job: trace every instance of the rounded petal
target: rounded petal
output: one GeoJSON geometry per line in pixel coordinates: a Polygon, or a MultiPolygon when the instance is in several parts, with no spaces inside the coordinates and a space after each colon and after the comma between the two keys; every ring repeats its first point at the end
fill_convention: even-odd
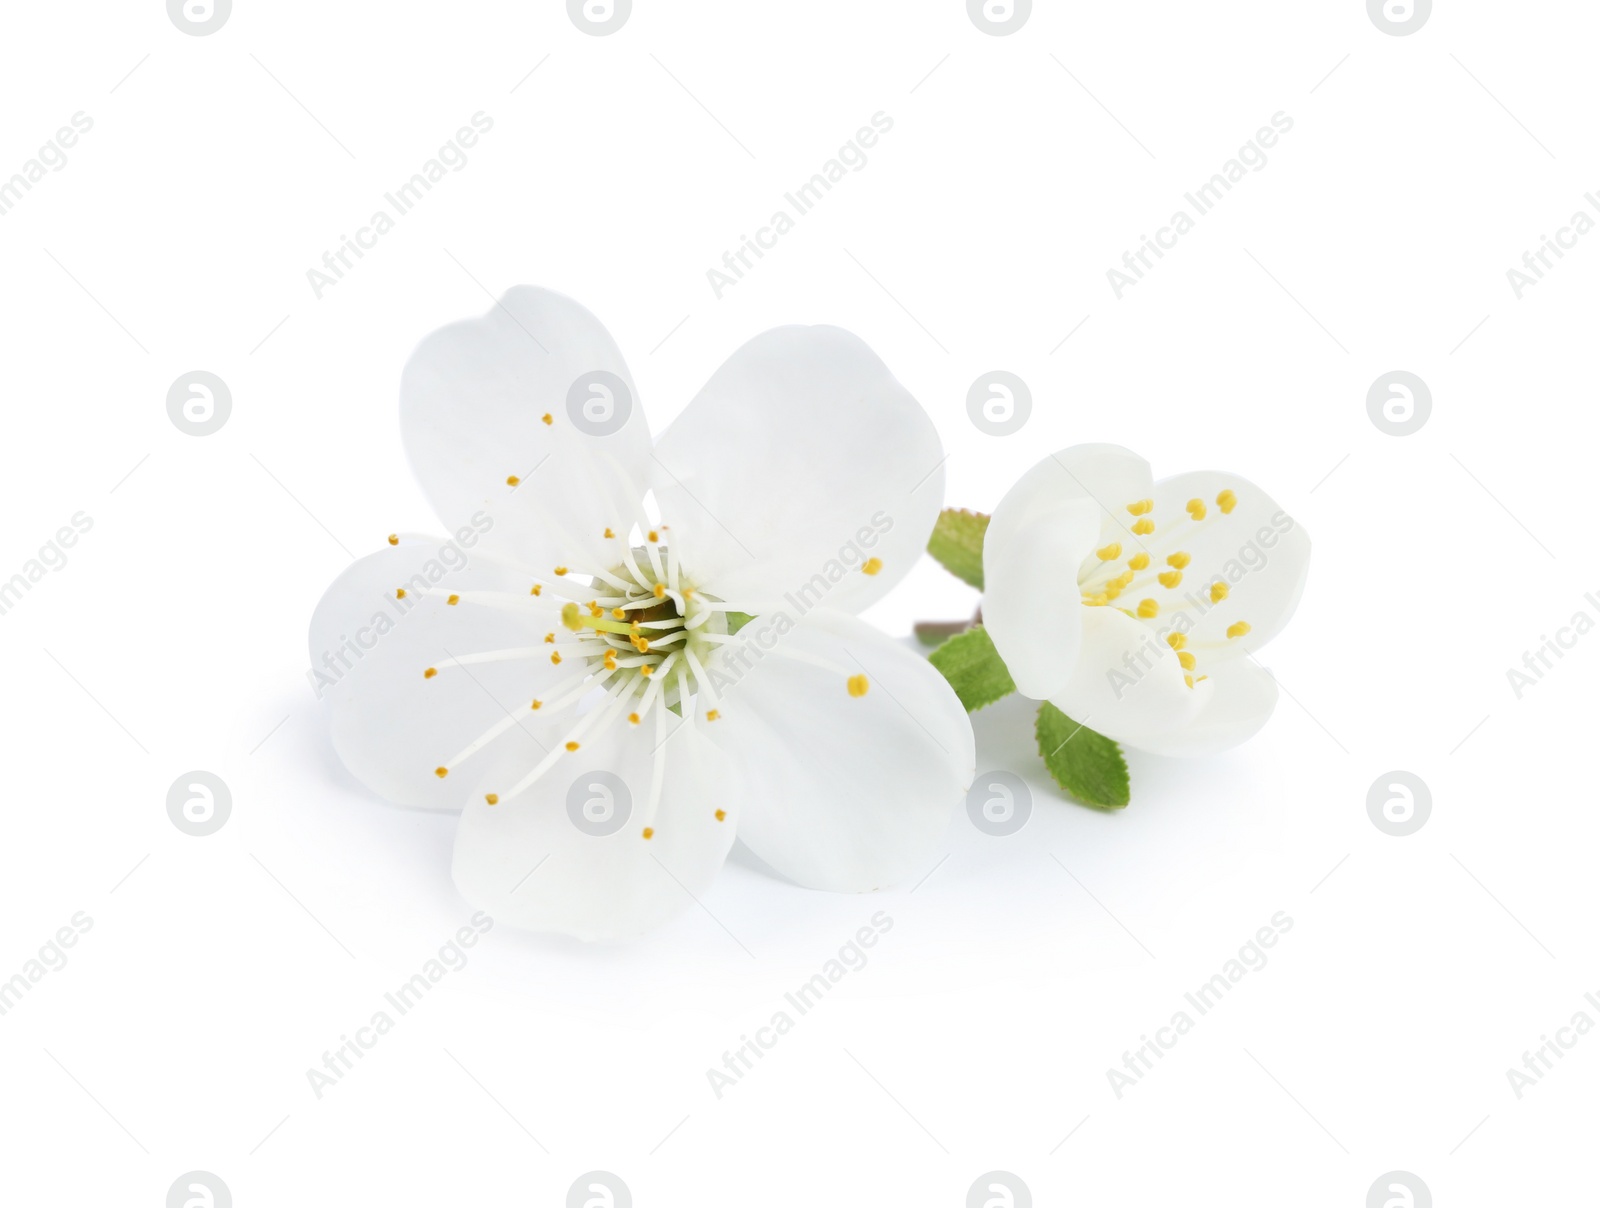
{"type": "Polygon", "coordinates": [[[1217,661],[1258,649],[1284,628],[1296,609],[1307,579],[1311,543],[1308,533],[1261,489],[1234,474],[1203,470],[1163,479],[1155,489],[1157,531],[1148,540],[1159,561],[1179,550],[1191,559],[1183,571],[1189,645],[1201,658],[1201,669],[1208,671],[1217,661]],[[1227,630],[1242,620],[1249,630],[1241,639],[1229,639],[1227,630]],[[1226,586],[1226,597],[1213,603],[1211,584],[1220,582],[1226,586]],[[1220,496],[1229,505],[1226,513],[1218,502],[1220,496]]]}
{"type": "Polygon", "coordinates": [[[1060,453],[1035,465],[1007,492],[994,511],[983,542],[984,592],[982,604],[984,625],[1021,693],[1034,699],[1047,699],[1066,683],[1078,658],[1081,627],[1076,616],[1080,599],[1078,568],[1099,537],[1102,519],[1100,506],[1083,489],[1060,453]]]}
{"type": "Polygon", "coordinates": [[[600,322],[576,302],[546,290],[525,286],[513,288],[481,318],[452,324],[424,338],[404,368],[401,386],[401,426],[408,457],[437,514],[452,532],[484,515],[493,522],[484,542],[507,557],[542,571],[571,560],[586,569],[603,568],[615,560],[615,549],[601,536],[607,526],[626,533],[640,517],[651,447],[647,424],[623,356],[600,322]]]}
{"type": "Polygon", "coordinates": [[[479,783],[462,817],[454,849],[453,876],[463,897],[501,922],[527,930],[564,934],[587,940],[617,940],[642,933],[685,911],[709,887],[736,837],[737,792],[729,759],[692,726],[676,721],[659,755],[664,761],[659,801],[649,812],[649,793],[657,756],[655,726],[646,724],[637,731],[612,727],[585,741],[579,752],[564,757],[522,794],[489,806],[488,792],[502,794],[527,767],[506,761],[479,783]]]}
{"type": "Polygon", "coordinates": [[[1156,754],[1174,756],[1197,756],[1214,754],[1242,743],[1259,731],[1273,713],[1278,697],[1278,686],[1271,674],[1248,659],[1233,659],[1217,667],[1196,683],[1195,691],[1203,694],[1199,711],[1188,725],[1162,738],[1143,741],[1140,748],[1156,754]]]}
{"type": "Polygon", "coordinates": [[[974,773],[974,743],[968,716],[945,679],[923,658],[851,616],[819,608],[790,630],[772,618],[758,618],[740,630],[741,643],[724,648],[711,675],[728,693],[707,733],[735,759],[746,787],[739,836],[772,869],[804,886],[840,892],[865,892],[901,882],[928,868],[974,773]]]}
{"type": "Polygon", "coordinates": [[[1189,726],[1200,713],[1203,701],[1209,694],[1204,683],[1190,688],[1176,654],[1151,628],[1114,607],[1078,607],[1083,629],[1079,658],[1067,683],[1048,699],[1080,724],[1134,748],[1145,749],[1189,726]]]}
{"type": "Polygon", "coordinates": [[[475,550],[469,556],[455,542],[409,540],[354,562],[327,590],[313,615],[310,636],[313,680],[319,695],[330,701],[330,728],[335,747],[349,771],[380,796],[399,804],[459,810],[466,794],[460,773],[440,778],[435,771],[491,727],[503,723],[506,731],[495,743],[538,757],[542,727],[535,724],[530,704],[563,673],[550,662],[545,633],[563,634],[551,603],[530,596],[528,576],[475,550]],[[456,666],[450,661],[494,650],[532,651],[526,657],[456,666]]]}
{"type": "Polygon", "coordinates": [[[856,612],[882,596],[908,572],[925,547],[943,499],[943,454],[937,431],[920,405],[865,343],[848,331],[826,326],[789,326],[768,331],[745,344],[715,373],[657,443],[654,490],[686,574],[723,599],[771,603],[792,592],[813,608],[824,596],[830,609],[856,612]]]}

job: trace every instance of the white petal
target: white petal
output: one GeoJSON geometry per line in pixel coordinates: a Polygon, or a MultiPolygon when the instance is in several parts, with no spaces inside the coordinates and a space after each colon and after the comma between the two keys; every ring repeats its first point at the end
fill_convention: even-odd
{"type": "Polygon", "coordinates": [[[511,711],[518,721],[496,743],[537,757],[539,749],[530,703],[562,672],[550,663],[543,637],[548,631],[564,635],[549,600],[530,597],[527,574],[490,559],[480,548],[467,557],[458,545],[441,541],[409,541],[356,561],[328,588],[313,617],[310,634],[312,667],[318,689],[330,702],[332,742],[351,773],[382,797],[401,804],[446,809],[460,809],[467,787],[460,772],[440,779],[434,771],[511,711]],[[446,660],[483,651],[533,647],[541,652],[530,658],[457,667],[444,666],[446,660]],[[472,592],[502,593],[510,608],[496,608],[471,601],[472,592]],[[464,597],[456,606],[446,603],[450,592],[464,597]]]}
{"type": "Polygon", "coordinates": [[[648,930],[687,910],[708,889],[735,839],[738,797],[727,757],[692,727],[675,720],[664,750],[665,764],[660,800],[652,816],[645,816],[654,764],[655,727],[647,722],[637,730],[612,726],[564,758],[523,794],[490,807],[486,792],[503,792],[523,768],[503,763],[497,777],[480,781],[458,829],[453,862],[454,879],[463,896],[499,921],[522,929],[571,935],[584,940],[619,940],[648,930]],[[601,836],[579,827],[586,803],[592,816],[617,828],[601,836]],[[653,836],[642,837],[648,823],[653,836]]]}
{"type": "Polygon", "coordinates": [[[546,573],[556,564],[578,560],[583,570],[609,567],[615,551],[601,536],[606,526],[625,534],[637,519],[648,478],[650,436],[634,385],[620,351],[599,321],[576,302],[549,291],[526,286],[513,288],[483,317],[445,327],[424,339],[406,365],[401,382],[401,429],[412,466],[440,518],[453,532],[481,513],[494,521],[485,544],[546,573]],[[622,384],[611,392],[613,416],[627,415],[617,431],[597,435],[576,423],[568,396],[580,378],[599,371],[622,384]]]}
{"type": "Polygon", "coordinates": [[[1067,683],[1048,698],[1077,722],[1120,742],[1143,750],[1190,725],[1200,711],[1205,685],[1190,689],[1175,653],[1152,629],[1114,607],[1079,607],[1083,631],[1079,658],[1067,683]]]}
{"type": "MultiPolygon", "coordinates": [[[[1188,599],[1189,647],[1200,659],[1200,670],[1208,672],[1217,660],[1256,650],[1283,629],[1296,609],[1307,578],[1311,543],[1308,533],[1259,488],[1234,474],[1204,470],[1163,479],[1155,488],[1157,532],[1149,539],[1158,562],[1175,549],[1191,555],[1180,594],[1188,599]],[[1227,599],[1212,608],[1207,587],[1218,578],[1228,583],[1227,599]],[[1225,634],[1229,626],[1242,619],[1251,629],[1243,639],[1229,640],[1225,634]],[[1224,513],[1215,501],[1223,490],[1233,490],[1237,501],[1230,513],[1224,513]],[[1193,521],[1185,505],[1198,499],[1205,508],[1204,520],[1193,521]]],[[[1175,624],[1175,617],[1163,615],[1163,627],[1175,624]]]]}
{"type": "Polygon", "coordinates": [[[1241,744],[1260,730],[1272,714],[1278,698],[1278,686],[1271,674],[1247,659],[1233,659],[1211,670],[1194,688],[1200,702],[1200,710],[1188,725],[1162,738],[1146,740],[1136,745],[1155,754],[1174,756],[1210,755],[1241,744]]]}
{"type": "Polygon", "coordinates": [[[811,607],[825,596],[828,608],[855,612],[879,598],[905,575],[923,551],[943,498],[943,455],[937,432],[920,405],[860,338],[838,328],[793,326],[771,330],[746,343],[717,371],[657,443],[655,492],[687,573],[703,587],[728,600],[772,601],[794,591],[811,607]],[[875,556],[883,568],[871,576],[859,568],[875,556]]]}
{"type": "Polygon", "coordinates": [[[925,659],[850,616],[819,608],[781,638],[772,619],[759,617],[740,632],[751,669],[742,671],[737,655],[718,662],[722,674],[737,680],[706,732],[738,762],[747,790],[738,836],[770,867],[804,886],[840,892],[868,892],[910,879],[933,865],[950,818],[973,779],[974,749],[970,721],[951,688],[925,659]],[[850,696],[848,678],[863,673],[869,680],[865,696],[850,696]]]}
{"type": "Polygon", "coordinates": [[[1079,627],[1074,611],[1080,599],[1079,567],[1106,543],[1107,533],[1120,534],[1122,519],[1132,520],[1124,505],[1149,497],[1150,481],[1147,463],[1127,451],[1112,445],[1085,445],[1064,449],[1038,463],[1011,488],[995,510],[984,541],[984,623],[1021,692],[1035,699],[1048,699],[1066,683],[1078,658],[1079,627]],[[1109,509],[1122,508],[1120,518],[1109,509]]]}

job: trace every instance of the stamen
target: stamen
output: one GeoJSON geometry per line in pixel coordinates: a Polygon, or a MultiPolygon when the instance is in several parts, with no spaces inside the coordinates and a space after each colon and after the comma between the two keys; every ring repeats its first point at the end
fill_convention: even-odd
{"type": "Polygon", "coordinates": [[[847,681],[847,691],[852,698],[861,698],[867,694],[869,687],[868,677],[864,674],[858,674],[849,677],[847,681]]]}
{"type": "Polygon", "coordinates": [[[1230,626],[1226,632],[1226,636],[1231,639],[1236,639],[1245,635],[1251,631],[1251,627],[1247,622],[1239,621],[1230,626]]]}
{"type": "Polygon", "coordinates": [[[1145,499],[1127,505],[1127,509],[1131,515],[1140,516],[1148,513],[1153,509],[1154,503],[1152,499],[1145,499]]]}
{"type": "Polygon", "coordinates": [[[1227,598],[1230,590],[1228,584],[1223,581],[1219,580],[1212,583],[1209,591],[1210,599],[1213,604],[1219,603],[1223,600],[1227,598]]]}
{"type": "Polygon", "coordinates": [[[862,572],[869,576],[875,576],[880,572],[883,566],[883,561],[879,558],[874,556],[868,559],[862,566],[862,572]]]}
{"type": "Polygon", "coordinates": [[[648,826],[643,828],[641,833],[643,838],[647,840],[651,839],[654,833],[654,829],[648,826]]]}
{"type": "Polygon", "coordinates": [[[1146,552],[1142,552],[1132,557],[1128,562],[1128,567],[1132,570],[1137,571],[1141,571],[1147,568],[1150,563],[1150,555],[1146,552]]]}
{"type": "Polygon", "coordinates": [[[1191,557],[1188,553],[1180,551],[1169,555],[1166,560],[1168,565],[1179,570],[1186,568],[1191,563],[1191,557]]]}
{"type": "Polygon", "coordinates": [[[549,413],[544,413],[541,418],[542,422],[548,426],[553,424],[553,416],[549,413]]]}
{"type": "Polygon", "coordinates": [[[398,535],[392,533],[387,537],[388,543],[392,546],[397,546],[399,542],[398,535]]]}
{"type": "Polygon", "coordinates": [[[452,594],[447,597],[446,604],[453,606],[458,605],[460,601],[460,597],[459,594],[452,594]]]}
{"type": "Polygon", "coordinates": [[[1237,495],[1230,489],[1226,489],[1218,494],[1215,501],[1219,509],[1225,514],[1230,514],[1237,504],[1237,495]]]}
{"type": "Polygon", "coordinates": [[[507,485],[514,488],[519,485],[520,481],[519,477],[515,475],[509,475],[505,481],[507,485]]]}
{"type": "Polygon", "coordinates": [[[1197,498],[1189,500],[1186,506],[1186,510],[1191,517],[1196,521],[1203,520],[1207,514],[1205,505],[1203,501],[1197,498]]]}
{"type": "Polygon", "coordinates": [[[706,714],[706,721],[711,722],[719,719],[721,713],[716,709],[711,709],[706,714]]]}
{"type": "Polygon", "coordinates": [[[1137,607],[1137,613],[1140,618],[1149,619],[1156,617],[1159,613],[1160,607],[1156,600],[1150,598],[1142,599],[1137,607]]]}
{"type": "Polygon", "coordinates": [[[1186,671],[1193,670],[1196,664],[1195,656],[1191,652],[1185,651],[1178,651],[1177,656],[1181,666],[1186,671]]]}
{"type": "Polygon", "coordinates": [[[1158,574],[1158,581],[1165,587],[1169,589],[1173,589],[1177,587],[1181,581],[1182,577],[1181,571],[1173,570],[1158,574]]]}
{"type": "Polygon", "coordinates": [[[1142,518],[1131,527],[1131,531],[1136,535],[1142,536],[1150,534],[1154,532],[1155,528],[1154,522],[1148,518],[1142,518]]]}
{"type": "Polygon", "coordinates": [[[429,679],[433,678],[438,674],[437,669],[433,667],[429,667],[424,672],[425,679],[429,679]]]}
{"type": "Polygon", "coordinates": [[[1166,639],[1170,647],[1176,651],[1184,649],[1187,643],[1186,635],[1176,632],[1168,634],[1166,639]]]}
{"type": "Polygon", "coordinates": [[[448,774],[448,768],[441,766],[435,768],[435,775],[441,779],[445,778],[448,774]]]}
{"type": "Polygon", "coordinates": [[[714,816],[719,822],[724,821],[726,817],[726,811],[720,808],[715,811],[714,816]]]}
{"type": "Polygon", "coordinates": [[[486,803],[491,806],[498,804],[499,798],[497,794],[493,793],[488,793],[485,797],[486,803]]]}
{"type": "Polygon", "coordinates": [[[1096,551],[1096,557],[1102,562],[1114,560],[1121,556],[1122,548],[1120,544],[1114,542],[1096,551]]]}

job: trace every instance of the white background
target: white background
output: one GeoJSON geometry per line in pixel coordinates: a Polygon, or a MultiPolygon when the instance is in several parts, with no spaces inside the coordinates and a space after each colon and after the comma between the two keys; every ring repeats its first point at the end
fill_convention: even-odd
{"type": "MultiPolygon", "coordinates": [[[[217,34],[180,34],[158,1],[8,5],[0,45],[0,179],[82,110],[94,129],[0,221],[0,367],[6,391],[0,578],[10,577],[79,510],[94,527],[1,621],[7,811],[0,857],[0,979],[18,971],[79,910],[94,927],[0,1022],[5,1202],[160,1205],[182,1171],[215,1171],[243,1205],[561,1203],[579,1173],[615,1171],[642,1205],[961,1205],[979,1173],[1014,1171],[1042,1204],[1360,1205],[1384,1171],[1414,1171],[1443,1206],[1588,1202],[1600,1037],[1588,1036],[1519,1100],[1505,1074],[1600,991],[1594,937],[1593,676],[1600,638],[1585,638],[1519,701],[1505,670],[1594,603],[1593,331],[1600,236],[1585,239],[1518,301],[1505,275],[1595,189],[1592,5],[1445,0],[1413,36],[1380,33],[1361,3],[1040,4],[1017,34],[986,36],[956,0],[640,1],[619,33],[584,35],[555,0],[444,5],[241,0],[217,34]],[[776,323],[831,321],[865,337],[934,416],[949,452],[949,503],[987,509],[1042,454],[1084,440],[1132,445],[1162,474],[1227,468],[1268,489],[1314,537],[1312,577],[1297,619],[1263,656],[1285,689],[1273,722],[1241,750],[1194,763],[1132,755],[1133,805],[1109,816],[1063,801],[1041,776],[1023,701],[978,715],[979,767],[1018,769],[1036,786],[1032,821],[1005,840],[953,820],[946,859],[922,885],[860,899],[801,891],[733,862],[699,909],[632,947],[591,949],[499,929],[320,1100],[305,1078],[468,918],[448,874],[453,820],[384,806],[339,767],[305,678],[307,618],[327,583],[391,532],[434,527],[398,443],[397,375],[416,340],[522,281],[570,293],[604,319],[625,351],[657,431],[739,343],[776,323]],[[894,130],[740,285],[716,299],[705,274],[879,110],[894,130]],[[1105,274],[1280,110],[1294,129],[1139,285],[1117,300],[1105,274]],[[320,301],[305,274],[479,110],[493,132],[320,301]],[[1120,1099],[1105,1076],[1279,910],[1295,921],[1270,958],[1120,1099]],[[880,909],[894,927],[845,981],[721,1100],[705,1076],[880,909]],[[1035,412],[1017,436],[985,436],[966,417],[968,384],[998,367],[1030,383],[1035,412]],[[209,839],[184,836],[166,818],[167,786],[205,768],[232,787],[233,816],[209,839]],[[229,383],[234,413],[215,436],[187,436],[165,414],[167,386],[197,367],[229,383]],[[1415,436],[1385,435],[1366,415],[1368,385],[1398,367],[1430,384],[1433,416],[1415,436]],[[1394,768],[1426,780],[1434,813],[1418,834],[1393,839],[1367,818],[1368,786],[1394,768]]],[[[872,614],[888,629],[968,612],[974,594],[929,563],[872,614]]]]}

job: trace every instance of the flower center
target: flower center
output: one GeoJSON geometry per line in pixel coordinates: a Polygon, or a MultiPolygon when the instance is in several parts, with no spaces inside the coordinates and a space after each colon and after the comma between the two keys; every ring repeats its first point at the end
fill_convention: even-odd
{"type": "Polygon", "coordinates": [[[1226,629],[1226,641],[1191,642],[1188,635],[1198,617],[1227,599],[1231,588],[1224,575],[1216,574],[1209,581],[1192,583],[1180,592],[1193,556],[1181,547],[1197,525],[1218,523],[1235,509],[1239,500],[1234,490],[1222,490],[1215,498],[1216,517],[1200,497],[1185,502],[1183,515],[1158,524],[1152,516],[1155,501],[1145,498],[1125,505],[1132,521],[1124,526],[1135,551],[1124,560],[1124,543],[1116,540],[1099,549],[1079,569],[1081,604],[1092,607],[1108,606],[1125,596],[1133,605],[1116,605],[1121,611],[1155,629],[1177,655],[1189,688],[1208,677],[1197,672],[1205,662],[1213,662],[1233,643],[1250,632],[1250,624],[1238,619],[1226,629]]]}

